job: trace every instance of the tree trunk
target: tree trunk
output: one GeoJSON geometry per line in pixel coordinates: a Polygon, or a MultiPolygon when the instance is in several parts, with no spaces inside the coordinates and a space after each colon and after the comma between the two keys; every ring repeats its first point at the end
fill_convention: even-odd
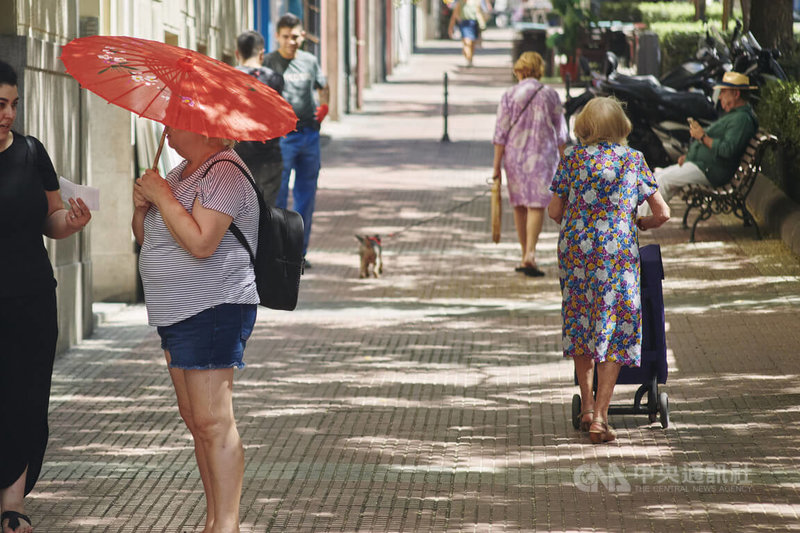
{"type": "Polygon", "coordinates": [[[731,16],[733,0],[722,0],[723,13],[722,16],[722,30],[727,32],[729,20],[731,16]]]}
{"type": "Polygon", "coordinates": [[[751,2],[750,17],[750,23],[749,27],[759,44],[765,48],[778,48],[783,52],[791,51],[793,43],[792,26],[793,21],[792,16],[793,0],[770,0],[768,9],[760,2],[751,2]]]}
{"type": "Polygon", "coordinates": [[[742,15],[742,22],[744,31],[748,31],[750,26],[750,17],[751,7],[752,3],[751,0],[740,0],[741,9],[742,15]]]}
{"type": "Polygon", "coordinates": [[[706,0],[694,0],[695,6],[695,20],[701,20],[705,18],[706,6],[706,0]]]}

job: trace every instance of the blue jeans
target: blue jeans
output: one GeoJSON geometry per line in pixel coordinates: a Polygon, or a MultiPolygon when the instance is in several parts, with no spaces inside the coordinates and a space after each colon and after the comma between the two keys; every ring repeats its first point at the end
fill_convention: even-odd
{"type": "Polygon", "coordinates": [[[290,172],[295,169],[295,179],[293,191],[293,210],[301,215],[304,225],[304,232],[303,255],[307,253],[312,222],[320,165],[320,134],[318,130],[306,128],[289,133],[286,137],[280,139],[280,143],[283,162],[283,169],[282,180],[276,203],[278,207],[287,208],[290,172]]]}

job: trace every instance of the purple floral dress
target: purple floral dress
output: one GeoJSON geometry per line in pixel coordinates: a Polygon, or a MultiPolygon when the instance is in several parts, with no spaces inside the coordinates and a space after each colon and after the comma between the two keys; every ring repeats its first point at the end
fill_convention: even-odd
{"type": "Polygon", "coordinates": [[[562,294],[563,352],[565,357],[583,356],[592,357],[596,362],[612,361],[629,366],[641,366],[641,328],[640,273],[637,229],[635,224],[636,208],[657,190],[657,185],[641,153],[623,145],[601,143],[596,145],[578,145],[567,149],[560,163],[551,190],[566,201],[558,243],[559,273],[562,294]]]}
{"type": "Polygon", "coordinates": [[[550,186],[558,164],[559,156],[558,147],[567,142],[567,127],[560,98],[555,90],[542,84],[534,78],[527,78],[508,90],[503,96],[498,108],[493,144],[505,146],[503,164],[506,173],[509,201],[512,206],[546,207],[551,197],[550,186]],[[534,92],[542,87],[528,106],[522,111],[534,92]]]}

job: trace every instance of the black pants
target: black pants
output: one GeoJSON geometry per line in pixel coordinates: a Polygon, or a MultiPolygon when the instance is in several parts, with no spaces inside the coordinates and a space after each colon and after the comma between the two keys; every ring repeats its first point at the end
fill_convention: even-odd
{"type": "Polygon", "coordinates": [[[27,467],[25,495],[32,490],[40,474],[48,438],[48,411],[52,373],[58,331],[55,289],[17,298],[0,298],[0,430],[3,436],[0,440],[0,488],[7,488],[16,481],[27,467]]]}

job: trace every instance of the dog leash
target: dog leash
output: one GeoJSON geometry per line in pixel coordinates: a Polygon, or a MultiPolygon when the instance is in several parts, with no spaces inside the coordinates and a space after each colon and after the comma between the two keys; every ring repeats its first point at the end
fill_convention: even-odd
{"type": "MultiPolygon", "coordinates": [[[[419,221],[414,222],[396,231],[385,236],[386,239],[393,238],[405,231],[413,227],[419,226],[440,218],[445,215],[455,211],[469,204],[470,204],[487,195],[491,192],[491,186],[490,188],[470,199],[459,203],[436,215],[419,221]]],[[[493,178],[487,178],[487,184],[491,185],[493,178]]]]}

